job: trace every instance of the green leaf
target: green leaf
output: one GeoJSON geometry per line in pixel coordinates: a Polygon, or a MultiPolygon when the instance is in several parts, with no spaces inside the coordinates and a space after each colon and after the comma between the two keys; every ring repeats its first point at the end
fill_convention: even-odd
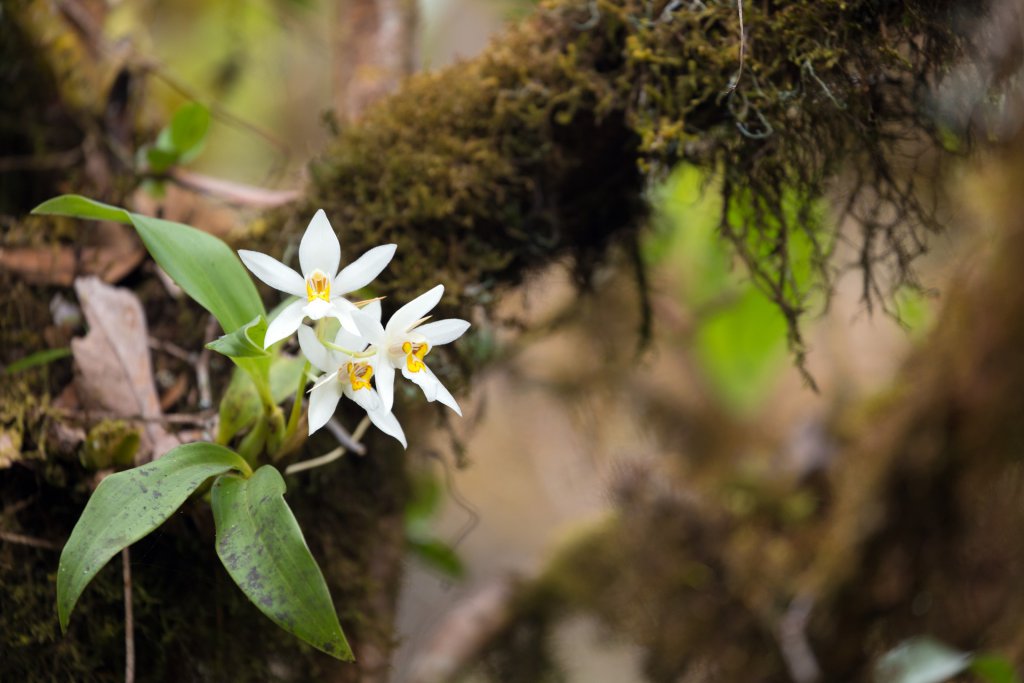
{"type": "Polygon", "coordinates": [[[451,547],[436,538],[422,540],[411,538],[407,540],[411,551],[422,561],[449,576],[453,578],[462,578],[465,571],[462,561],[451,547]]]}
{"type": "MultiPolygon", "coordinates": [[[[236,369],[220,404],[218,442],[225,444],[237,434],[251,427],[262,414],[262,406],[259,394],[250,375],[240,367],[236,369]]],[[[279,404],[295,391],[301,373],[305,362],[303,358],[283,355],[274,358],[271,362],[269,373],[270,394],[274,403],[279,404]]]]}
{"type": "Polygon", "coordinates": [[[918,637],[905,641],[884,655],[876,665],[875,676],[876,683],[941,683],[967,670],[971,662],[971,655],[953,649],[940,642],[928,637],[918,637]]]}
{"type": "Polygon", "coordinates": [[[61,555],[57,580],[57,600],[61,630],[66,630],[71,612],[84,589],[92,579],[115,554],[151,532],[169,518],[195,490],[211,477],[235,470],[248,474],[252,471],[241,457],[224,447],[208,443],[194,443],[177,447],[159,459],[137,468],[108,476],[99,485],[91,497],[64,548],[61,555]]]}
{"type": "Polygon", "coordinates": [[[213,350],[231,358],[249,358],[253,357],[264,358],[272,355],[263,346],[268,324],[265,317],[260,315],[236,330],[206,344],[206,348],[213,350]]]}
{"type": "Polygon", "coordinates": [[[342,631],[324,578],[307,546],[297,522],[283,498],[286,488],[280,473],[270,465],[262,467],[249,479],[231,476],[219,477],[213,486],[212,501],[216,525],[217,553],[229,574],[253,604],[278,625],[313,646],[341,660],[352,660],[353,655],[342,631]]]}
{"type": "Polygon", "coordinates": [[[32,213],[58,215],[98,220],[112,220],[131,224],[135,227],[151,256],[186,293],[217,318],[225,332],[233,332],[266,312],[255,286],[235,252],[217,237],[183,224],[139,215],[76,195],[65,195],[46,201],[34,209],[32,213]]]}
{"type": "Polygon", "coordinates": [[[1013,667],[1005,658],[995,655],[982,654],[975,656],[969,669],[979,678],[987,683],[1020,683],[1021,679],[1016,673],[1013,667]]]}
{"type": "Polygon", "coordinates": [[[31,213],[38,215],[58,215],[93,220],[105,220],[128,224],[132,222],[130,213],[123,209],[92,200],[82,196],[70,194],[60,196],[46,201],[34,208],[31,213]]]}
{"type": "Polygon", "coordinates": [[[146,166],[151,173],[160,174],[166,171],[178,162],[180,154],[175,150],[167,150],[151,146],[145,148],[145,156],[146,166]]]}
{"type": "Polygon", "coordinates": [[[235,252],[224,242],[210,234],[183,224],[130,213],[131,220],[152,257],[184,291],[217,318],[225,332],[233,332],[265,312],[255,286],[235,252]]]}
{"type": "Polygon", "coordinates": [[[33,353],[18,360],[12,363],[5,368],[4,373],[9,375],[20,372],[35,367],[48,364],[67,357],[71,355],[71,350],[66,347],[56,348],[43,350],[33,353]]]}
{"type": "Polygon", "coordinates": [[[176,151],[187,161],[196,156],[205,140],[210,122],[210,114],[206,107],[200,104],[193,102],[184,105],[177,110],[173,116],[170,126],[170,136],[171,142],[176,151]]]}

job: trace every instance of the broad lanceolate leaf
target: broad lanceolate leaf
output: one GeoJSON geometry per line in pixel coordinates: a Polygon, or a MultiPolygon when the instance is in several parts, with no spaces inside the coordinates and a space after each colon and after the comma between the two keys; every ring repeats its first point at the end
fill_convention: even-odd
{"type": "Polygon", "coordinates": [[[89,199],[79,195],[68,194],[53,198],[44,202],[32,210],[32,214],[65,216],[93,220],[106,220],[128,224],[132,223],[129,211],[89,199]]]}
{"type": "Polygon", "coordinates": [[[280,626],[315,647],[339,659],[352,660],[352,653],[339,624],[325,580],[306,544],[298,524],[283,498],[286,486],[279,472],[270,465],[262,467],[249,479],[229,476],[219,477],[213,487],[212,500],[217,532],[217,552],[228,572],[245,594],[263,613],[280,626]]]}
{"type": "Polygon", "coordinates": [[[96,574],[115,554],[151,532],[169,518],[196,489],[211,477],[233,471],[249,474],[251,470],[241,457],[224,447],[208,443],[194,443],[177,447],[161,458],[143,466],[109,476],[103,480],[92,495],[61,554],[57,583],[58,612],[62,629],[66,629],[71,612],[82,592],[96,574]]]}
{"type": "Polygon", "coordinates": [[[260,315],[266,314],[254,284],[236,254],[226,243],[210,234],[182,224],[131,213],[132,222],[152,257],[185,292],[216,317],[226,332],[233,332],[260,315]]]}
{"type": "Polygon", "coordinates": [[[108,220],[133,224],[152,257],[184,291],[217,318],[225,332],[233,332],[260,315],[266,314],[254,284],[234,251],[225,243],[212,235],[183,224],[139,215],[76,195],[65,195],[47,201],[35,208],[32,213],[68,216],[96,220],[108,220]]]}

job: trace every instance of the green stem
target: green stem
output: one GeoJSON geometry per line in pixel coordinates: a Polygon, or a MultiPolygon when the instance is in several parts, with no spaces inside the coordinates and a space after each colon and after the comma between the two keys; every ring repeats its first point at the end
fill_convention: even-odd
{"type": "Polygon", "coordinates": [[[296,429],[302,412],[303,393],[307,380],[307,374],[311,366],[307,359],[300,375],[293,404],[286,429],[285,442],[289,441],[296,429]]]}

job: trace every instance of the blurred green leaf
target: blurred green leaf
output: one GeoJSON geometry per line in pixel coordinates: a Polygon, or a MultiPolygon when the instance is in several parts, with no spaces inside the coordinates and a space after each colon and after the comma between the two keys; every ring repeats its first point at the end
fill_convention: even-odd
{"type": "Polygon", "coordinates": [[[4,370],[4,374],[14,374],[35,367],[48,364],[67,357],[71,356],[71,350],[66,347],[56,348],[43,350],[33,353],[18,360],[7,366],[4,370]]]}
{"type": "Polygon", "coordinates": [[[1021,683],[1021,679],[1016,673],[1013,667],[1005,658],[995,655],[980,654],[974,657],[970,667],[971,672],[987,683],[1021,683]]]}
{"type": "Polygon", "coordinates": [[[234,470],[247,474],[252,472],[241,457],[224,447],[208,443],[193,443],[174,448],[161,458],[140,467],[111,475],[103,479],[92,495],[62,551],[57,579],[57,597],[59,618],[62,630],[66,630],[71,612],[85,587],[115,554],[151,532],[169,518],[195,490],[211,477],[234,470]]]}
{"type": "Polygon", "coordinates": [[[151,173],[162,174],[177,163],[179,159],[179,155],[177,151],[173,150],[165,150],[158,147],[150,146],[145,146],[145,155],[146,167],[151,173]]]}
{"type": "Polygon", "coordinates": [[[201,151],[209,128],[210,120],[210,114],[207,108],[200,104],[193,102],[181,106],[175,113],[169,126],[171,143],[174,149],[180,156],[183,163],[190,161],[201,151]]]}
{"type": "Polygon", "coordinates": [[[426,540],[408,539],[409,547],[413,554],[428,565],[453,578],[462,578],[466,572],[461,560],[452,548],[436,538],[431,538],[426,540]]]}
{"type": "Polygon", "coordinates": [[[916,637],[902,643],[887,653],[878,661],[875,671],[875,679],[877,683],[941,683],[967,670],[971,664],[971,656],[967,653],[957,651],[934,639],[927,637],[916,637]]]}
{"type": "Polygon", "coordinates": [[[322,651],[342,660],[353,660],[352,653],[339,624],[325,580],[309,550],[294,516],[284,500],[285,482],[277,470],[270,465],[259,468],[249,479],[232,476],[219,477],[212,488],[212,503],[215,517],[217,553],[228,572],[242,591],[257,608],[282,628],[322,651]]]}

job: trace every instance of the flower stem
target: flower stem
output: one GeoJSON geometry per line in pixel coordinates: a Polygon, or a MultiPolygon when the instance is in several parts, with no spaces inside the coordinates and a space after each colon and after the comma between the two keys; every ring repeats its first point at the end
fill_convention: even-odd
{"type": "MultiPolygon", "coordinates": [[[[323,466],[332,462],[343,456],[347,452],[344,447],[339,446],[326,454],[312,459],[292,464],[286,468],[285,473],[291,474],[323,466]]],[[[370,425],[370,421],[368,416],[365,415],[352,434],[352,441],[358,443],[370,425]]]]}

